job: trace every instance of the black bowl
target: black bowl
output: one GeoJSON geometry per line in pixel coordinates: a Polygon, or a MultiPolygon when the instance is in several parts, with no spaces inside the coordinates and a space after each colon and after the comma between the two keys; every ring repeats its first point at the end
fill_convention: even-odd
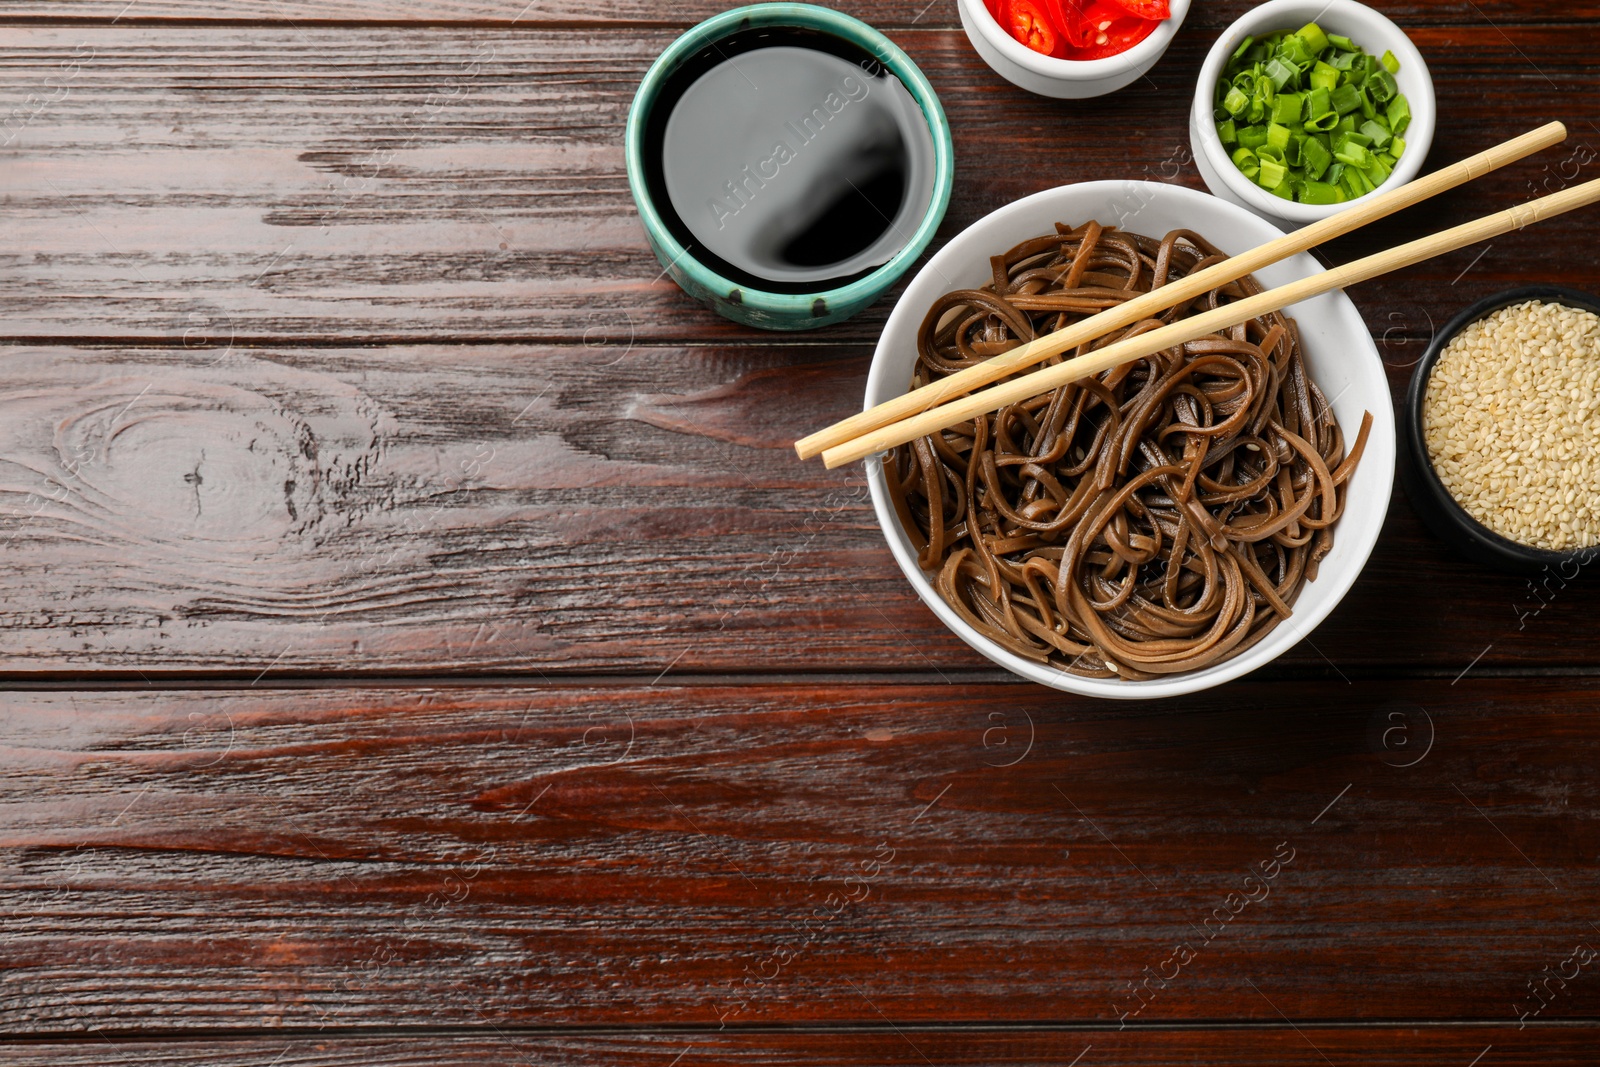
{"type": "Polygon", "coordinates": [[[1586,564],[1600,557],[1600,546],[1557,552],[1528,546],[1496,534],[1472,518],[1441,483],[1428,456],[1422,425],[1422,407],[1432,367],[1445,347],[1466,326],[1502,308],[1535,299],[1600,313],[1600,300],[1585,293],[1554,285],[1535,285],[1508,290],[1473,304],[1456,314],[1432,340],[1411,377],[1401,421],[1401,479],[1405,494],[1429,528],[1470,560],[1516,574],[1558,573],[1569,580],[1586,564]]]}

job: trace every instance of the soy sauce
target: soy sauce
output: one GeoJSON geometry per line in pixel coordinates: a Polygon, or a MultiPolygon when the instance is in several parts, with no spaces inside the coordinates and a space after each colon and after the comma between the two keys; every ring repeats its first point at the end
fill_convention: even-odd
{"type": "Polygon", "coordinates": [[[908,243],[933,200],[934,142],[926,119],[908,89],[868,52],[829,34],[795,28],[765,27],[741,30],[704,48],[672,73],[654,107],[645,132],[645,179],[668,228],[696,259],[730,280],[765,291],[807,293],[834,288],[871,273],[908,243]]]}

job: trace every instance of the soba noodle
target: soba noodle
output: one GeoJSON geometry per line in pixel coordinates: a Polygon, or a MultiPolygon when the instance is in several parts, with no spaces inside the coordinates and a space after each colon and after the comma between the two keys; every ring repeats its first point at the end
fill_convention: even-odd
{"type": "MultiPolygon", "coordinates": [[[[901,447],[884,461],[892,498],[942,597],[974,628],[1008,651],[1088,676],[1144,679],[1202,668],[1239,655],[1289,615],[1298,591],[1330,550],[1348,479],[1360,458],[1372,418],[1367,414],[1349,454],[1331,407],[1307,373],[1294,320],[1277,313],[1065,386],[901,447]]],[[[993,279],[982,287],[947,293],[931,307],[919,331],[914,387],[952,373],[1225,258],[1214,246],[1189,230],[1174,231],[1159,241],[1092,222],[1025,241],[991,261],[993,279]]],[[[1056,362],[1262,290],[1251,276],[1047,362],[1056,362]]]]}

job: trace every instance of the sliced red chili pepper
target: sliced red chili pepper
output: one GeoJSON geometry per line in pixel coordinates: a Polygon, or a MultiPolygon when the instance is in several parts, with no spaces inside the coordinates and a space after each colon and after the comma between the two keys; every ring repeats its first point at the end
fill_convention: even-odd
{"type": "Polygon", "coordinates": [[[1033,0],[1008,0],[1008,18],[1004,24],[1013,37],[1033,50],[1042,54],[1049,55],[1057,50],[1059,42],[1059,34],[1033,0]]]}
{"type": "Polygon", "coordinates": [[[1127,12],[1111,0],[1090,0],[1080,5],[1088,39],[1084,44],[1092,44],[1094,38],[1101,29],[1101,24],[1131,17],[1127,12]]]}
{"type": "Polygon", "coordinates": [[[1082,47],[1067,49],[1066,58],[1083,61],[1104,58],[1119,54],[1148,37],[1160,22],[1132,17],[1111,0],[1094,0],[1082,13],[1087,39],[1082,47]]]}
{"type": "Polygon", "coordinates": [[[1047,11],[1056,29],[1060,32],[1065,46],[1069,48],[1080,48],[1092,42],[1093,35],[1088,33],[1088,26],[1079,0],[1045,0],[1047,11]]]}
{"type": "Polygon", "coordinates": [[[1171,17],[1170,0],[1111,0],[1128,14],[1136,18],[1160,21],[1171,17]]]}
{"type": "Polygon", "coordinates": [[[1099,32],[1094,42],[1084,48],[1075,50],[1067,57],[1084,61],[1104,58],[1122,53],[1147,38],[1160,23],[1149,20],[1127,18],[1113,21],[1107,29],[1099,32]]]}

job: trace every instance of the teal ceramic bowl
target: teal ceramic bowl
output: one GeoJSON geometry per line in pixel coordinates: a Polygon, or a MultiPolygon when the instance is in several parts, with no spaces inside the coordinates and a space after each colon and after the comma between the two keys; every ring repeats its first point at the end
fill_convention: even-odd
{"type": "Polygon", "coordinates": [[[770,330],[800,330],[820,327],[849,318],[874,303],[926,250],[947,209],[953,178],[953,151],[948,124],[941,104],[923,73],[903,51],[867,24],[831,9],[809,4],[774,2],[735,8],[704,21],[674,41],[653,64],[640,85],[629,112],[626,133],[626,164],[630,188],[652,250],[667,273],[682,289],[723,316],[744,324],[770,330]],[[892,258],[868,274],[839,287],[811,293],[764,292],[726,278],[699,262],[669,230],[645,181],[644,149],[647,123],[669,76],[704,47],[741,30],[762,27],[796,28],[830,34],[870,54],[899,79],[912,96],[928,123],[934,146],[934,185],[929,207],[909,240],[892,258]]]}

